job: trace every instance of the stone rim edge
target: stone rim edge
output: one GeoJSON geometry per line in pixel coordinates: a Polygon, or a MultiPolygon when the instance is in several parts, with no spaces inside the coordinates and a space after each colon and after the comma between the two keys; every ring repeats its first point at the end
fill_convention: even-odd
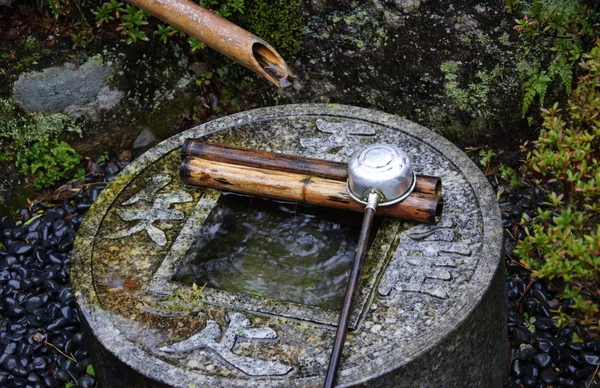
{"type": "MultiPolygon", "coordinates": [[[[490,260],[480,262],[472,277],[488,285],[471,298],[477,303],[463,304],[458,307],[468,308],[468,312],[450,328],[442,324],[435,335],[412,345],[423,345],[418,352],[411,354],[413,360],[425,353],[438,342],[456,330],[467,320],[489,290],[495,273],[502,267],[501,251],[502,233],[499,209],[492,189],[480,169],[451,142],[429,129],[411,121],[389,114],[365,108],[343,105],[315,104],[292,104],[274,107],[260,108],[234,114],[205,123],[174,136],[163,141],[125,168],[110,185],[111,189],[103,191],[86,216],[79,229],[72,253],[72,279],[83,279],[91,276],[91,237],[95,236],[110,205],[135,177],[153,162],[176,149],[191,135],[201,136],[239,126],[245,123],[303,116],[330,116],[368,122],[396,130],[403,126],[401,132],[421,140],[427,140],[427,145],[448,156],[448,160],[462,173],[476,194],[483,223],[481,257],[498,257],[498,262],[494,263],[490,260]],[[482,200],[486,200],[491,206],[481,207],[482,200]],[[368,119],[369,115],[377,117],[377,121],[368,119]]],[[[148,358],[147,353],[129,341],[111,322],[107,326],[109,311],[95,311],[101,304],[90,282],[87,288],[80,288],[81,282],[76,285],[72,282],[72,286],[78,305],[97,341],[126,365],[141,374],[169,384],[181,379],[181,375],[169,375],[168,370],[176,367],[154,357],[157,369],[167,368],[162,376],[147,376],[148,363],[142,363],[142,358],[148,358]],[[118,349],[125,345],[133,352],[140,363],[136,365],[125,361],[118,349]],[[112,330],[115,337],[111,342],[105,337],[99,338],[98,333],[106,333],[112,330]]],[[[238,380],[211,376],[189,371],[189,375],[177,384],[193,383],[195,379],[201,376],[209,382],[218,385],[226,380],[235,386],[243,386],[246,379],[238,380]]],[[[379,369],[367,379],[383,375],[402,366],[402,362],[383,369],[379,369]]],[[[360,373],[362,378],[352,379],[351,370],[340,376],[341,383],[349,378],[354,384],[365,381],[364,373],[360,373]]],[[[301,385],[318,380],[314,375],[290,381],[288,383],[301,385]]],[[[381,366],[382,362],[374,360],[360,369],[381,366]]],[[[250,378],[256,381],[268,382],[278,385],[274,379],[250,378]]],[[[398,353],[392,351],[381,357],[387,358],[398,353]]],[[[457,307],[453,307],[447,314],[457,311],[457,307]]]]}

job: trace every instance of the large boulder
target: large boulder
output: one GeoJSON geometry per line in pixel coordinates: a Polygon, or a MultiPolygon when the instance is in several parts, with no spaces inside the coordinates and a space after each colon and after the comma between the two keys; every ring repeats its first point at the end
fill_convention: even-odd
{"type": "MultiPolygon", "coordinates": [[[[303,0],[303,11],[297,13],[305,28],[301,51],[294,56],[286,55],[286,59],[295,72],[295,87],[282,90],[275,102],[330,102],[364,106],[403,116],[437,131],[454,141],[465,143],[519,140],[518,130],[525,127],[521,117],[520,103],[522,96],[517,65],[524,55],[524,51],[513,32],[514,16],[506,14],[502,1],[492,0],[379,0],[349,1],[303,0]]],[[[259,101],[272,101],[273,91],[262,87],[259,101]]],[[[284,8],[281,12],[281,18],[287,20],[278,27],[284,35],[290,12],[284,8]]],[[[278,50],[277,33],[272,33],[274,46],[278,50]]],[[[256,21],[245,25],[250,29],[256,29],[256,21]]],[[[258,5],[249,4],[250,10],[258,5]]],[[[259,0],[259,5],[269,0],[259,0]]]]}

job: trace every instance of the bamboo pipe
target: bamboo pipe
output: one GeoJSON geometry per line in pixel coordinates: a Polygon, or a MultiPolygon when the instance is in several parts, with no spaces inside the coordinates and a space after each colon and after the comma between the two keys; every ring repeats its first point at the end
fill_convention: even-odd
{"type": "Polygon", "coordinates": [[[279,87],[291,86],[293,80],[290,69],[282,58],[268,43],[247,31],[208,10],[189,0],[128,0],[130,3],[164,21],[176,28],[196,38],[207,45],[241,64],[279,87]]]}
{"type": "MultiPolygon", "coordinates": [[[[207,187],[223,191],[227,191],[301,203],[343,209],[363,213],[364,205],[352,199],[347,191],[345,182],[316,177],[309,175],[269,170],[240,165],[235,165],[205,160],[200,158],[188,157],[183,161],[180,171],[182,182],[188,185],[207,187]]],[[[378,208],[378,214],[382,216],[416,221],[426,223],[438,223],[443,209],[443,200],[441,196],[414,192],[402,202],[392,205],[378,208]]]]}
{"type": "MultiPolygon", "coordinates": [[[[334,162],[318,159],[259,150],[243,147],[210,144],[197,139],[187,139],[182,146],[182,159],[193,156],[212,161],[248,166],[264,169],[308,175],[333,180],[346,181],[348,177],[347,163],[334,162]]],[[[442,186],[440,177],[418,175],[414,192],[430,194],[437,196],[442,196],[442,186]]]]}

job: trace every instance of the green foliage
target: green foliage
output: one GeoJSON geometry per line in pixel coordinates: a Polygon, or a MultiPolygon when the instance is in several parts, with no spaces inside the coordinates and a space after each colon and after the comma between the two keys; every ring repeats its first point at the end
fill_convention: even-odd
{"type": "Polygon", "coordinates": [[[574,69],[583,52],[594,43],[599,31],[597,22],[599,15],[595,9],[593,0],[535,0],[531,1],[519,0],[506,0],[506,7],[509,12],[520,13],[520,18],[516,19],[515,29],[520,32],[524,45],[531,48],[530,55],[519,64],[518,68],[524,77],[524,87],[525,91],[522,110],[523,118],[527,114],[537,97],[540,105],[544,105],[546,95],[551,85],[559,86],[570,95],[575,73],[574,69]],[[548,45],[545,49],[550,50],[553,54],[548,62],[542,62],[533,48],[544,44],[548,45]]]}
{"type": "Polygon", "coordinates": [[[73,381],[69,381],[65,383],[65,388],[71,388],[75,386],[74,382],[73,381]]]}
{"type": "Polygon", "coordinates": [[[498,84],[501,77],[501,66],[498,65],[488,71],[477,71],[471,83],[465,86],[461,86],[460,79],[460,62],[448,61],[441,64],[440,69],[444,74],[445,82],[444,86],[446,95],[457,109],[469,115],[477,123],[479,128],[484,127],[484,123],[491,118],[493,112],[489,107],[494,105],[493,101],[495,97],[493,90],[494,85],[498,84]]]}
{"type": "MultiPolygon", "coordinates": [[[[81,158],[69,145],[56,139],[56,136],[66,132],[73,132],[82,133],[80,129],[71,118],[62,114],[45,115],[37,114],[22,115],[17,112],[13,104],[7,100],[0,99],[0,142],[7,143],[7,151],[0,155],[1,159],[14,161],[20,172],[32,176],[34,185],[38,189],[49,187],[59,180],[66,178],[68,173],[79,165],[81,158]]],[[[77,171],[76,175],[82,175],[84,171],[77,171]]]]}
{"type": "Polygon", "coordinates": [[[527,313],[523,313],[524,321],[524,325],[526,329],[532,333],[535,333],[536,329],[535,324],[536,320],[536,316],[529,316],[529,314],[527,313]]]}
{"type": "Polygon", "coordinates": [[[86,374],[90,376],[95,377],[95,372],[94,368],[92,364],[91,364],[87,366],[86,370],[86,374]]]}
{"type": "MultiPolygon", "coordinates": [[[[67,172],[77,167],[81,161],[81,156],[66,143],[55,139],[50,140],[46,138],[33,143],[21,150],[16,152],[16,164],[20,172],[33,176],[36,189],[40,189],[51,186],[58,181],[67,178],[67,172]]],[[[81,177],[85,171],[81,170],[76,175],[81,177]]]]}
{"type": "Polygon", "coordinates": [[[171,26],[166,26],[162,24],[157,25],[157,29],[154,33],[163,43],[167,42],[169,38],[176,34],[179,31],[177,30],[171,26]]]}
{"type": "Polygon", "coordinates": [[[205,45],[195,37],[189,37],[188,40],[191,52],[202,50],[205,48],[205,45]]]}
{"type": "MultiPolygon", "coordinates": [[[[568,284],[561,296],[574,300],[572,307],[584,316],[581,322],[589,324],[597,321],[598,305],[580,292],[584,288],[598,294],[600,273],[600,114],[600,39],[589,54],[581,54],[584,61],[580,65],[584,72],[568,103],[568,109],[561,111],[556,103],[551,109],[542,109],[543,125],[540,136],[527,156],[527,165],[535,174],[539,183],[545,183],[550,189],[544,208],[538,209],[538,216],[532,220],[527,230],[528,236],[517,245],[517,252],[535,276],[550,279],[559,279],[568,284]]],[[[569,317],[563,314],[559,319],[559,324],[569,323],[569,317]]]]}
{"type": "MultiPolygon", "coordinates": [[[[135,6],[116,0],[48,0],[48,6],[52,15],[65,24],[70,26],[72,30],[71,37],[75,47],[86,47],[99,36],[116,31],[120,33],[122,40],[129,44],[139,41],[148,41],[150,37],[155,36],[165,43],[174,36],[183,36],[184,34],[170,26],[166,26],[135,6]]],[[[227,18],[236,13],[243,13],[245,6],[244,0],[199,0],[200,5],[214,11],[220,16],[227,18]]],[[[189,41],[192,52],[205,47],[192,37],[189,41]]]]}
{"type": "Polygon", "coordinates": [[[511,187],[518,187],[522,185],[522,184],[518,178],[515,169],[513,169],[513,168],[500,163],[499,170],[499,174],[500,178],[501,178],[509,183],[511,187]]]}
{"type": "Polygon", "coordinates": [[[141,10],[134,6],[128,5],[123,15],[122,15],[120,24],[116,31],[120,31],[125,38],[127,44],[131,44],[139,39],[147,41],[149,40],[144,32],[140,30],[141,27],[148,24],[147,15],[141,10]]]}
{"type": "Polygon", "coordinates": [[[486,168],[486,170],[489,169],[490,164],[492,159],[496,154],[493,150],[482,150],[479,152],[479,156],[480,160],[479,161],[482,166],[486,168]]]}
{"type": "Polygon", "coordinates": [[[268,42],[284,56],[293,56],[299,53],[301,49],[304,28],[301,13],[301,9],[302,5],[301,0],[256,0],[247,4],[244,10],[245,18],[247,22],[247,28],[253,33],[268,42]]]}
{"type": "Polygon", "coordinates": [[[213,78],[213,73],[211,72],[200,72],[199,76],[198,77],[195,81],[196,85],[201,87],[205,86],[210,85],[211,81],[213,78]]]}

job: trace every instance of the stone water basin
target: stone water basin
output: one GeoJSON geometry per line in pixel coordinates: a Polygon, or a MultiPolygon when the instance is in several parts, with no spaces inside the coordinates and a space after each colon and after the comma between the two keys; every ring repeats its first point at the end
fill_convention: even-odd
{"type": "Polygon", "coordinates": [[[285,205],[274,215],[273,204],[254,200],[254,208],[217,191],[186,187],[179,182],[180,147],[186,138],[204,137],[209,141],[345,162],[354,151],[372,143],[398,144],[413,157],[416,172],[443,177],[445,209],[439,225],[425,225],[388,219],[380,220],[374,231],[363,269],[338,378],[339,386],[502,386],[507,361],[500,215],[493,191],[478,168],[455,146],[426,128],[392,115],[355,107],[308,104],[259,109],[230,116],[193,128],[156,146],[127,167],[101,195],[82,224],[73,251],[72,283],[81,313],[82,326],[88,335],[99,381],[105,387],[198,387],[208,385],[228,387],[321,387],[327,366],[340,308],[336,308],[346,271],[344,264],[353,251],[360,217],[337,215],[285,205]],[[329,257],[338,257],[335,267],[326,264],[329,257]],[[274,233],[282,237],[280,242],[269,240],[274,233]]]}

